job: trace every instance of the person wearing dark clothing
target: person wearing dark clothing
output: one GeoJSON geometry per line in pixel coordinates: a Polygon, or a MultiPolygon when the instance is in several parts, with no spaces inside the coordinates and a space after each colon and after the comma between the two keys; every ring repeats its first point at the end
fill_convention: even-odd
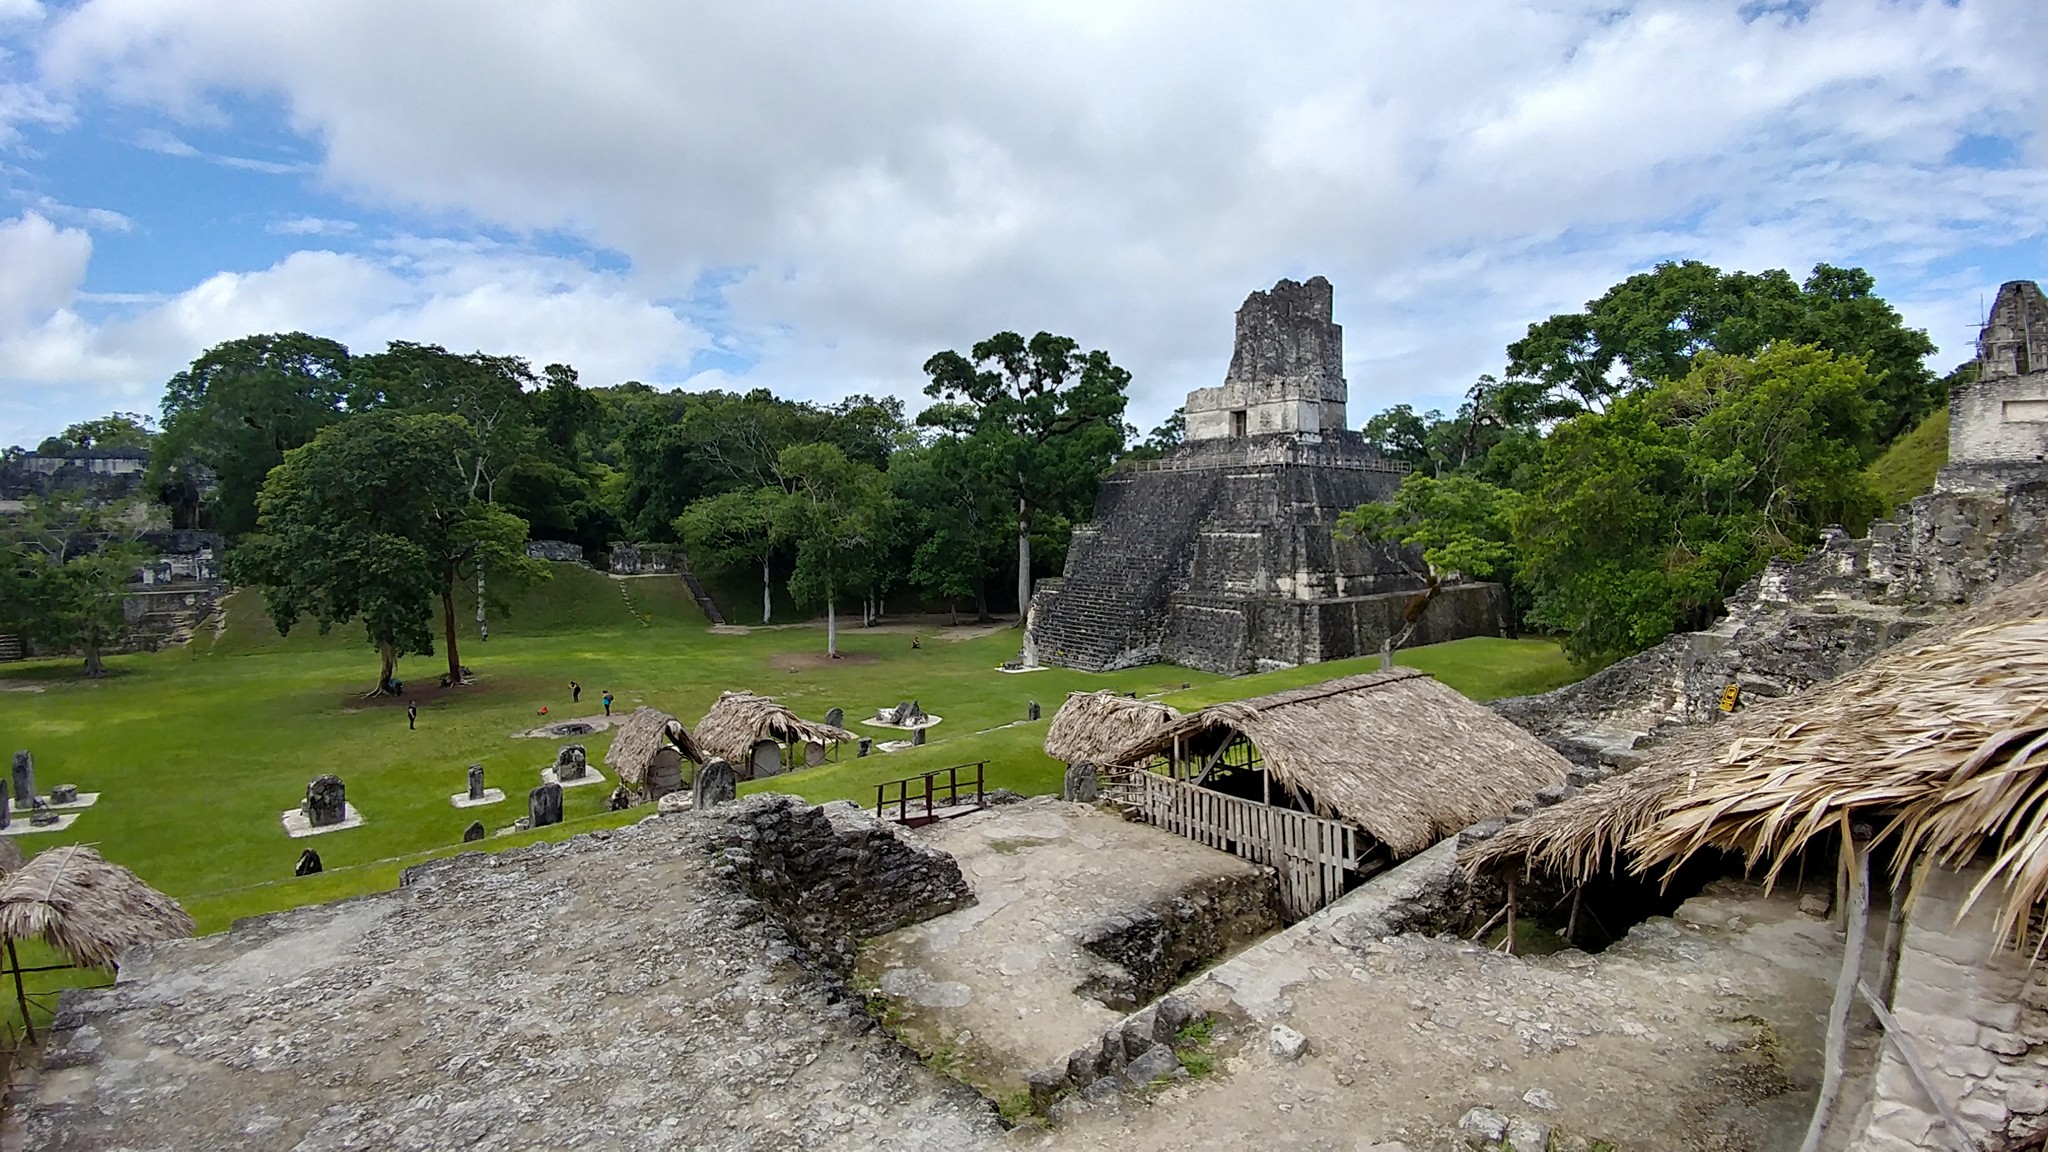
{"type": "Polygon", "coordinates": [[[601,699],[604,709],[604,713],[608,718],[611,714],[611,710],[614,699],[613,695],[607,690],[603,694],[601,699]]]}
{"type": "Polygon", "coordinates": [[[579,683],[572,680],[569,684],[572,692],[572,703],[580,702],[581,687],[579,683]]]}
{"type": "Polygon", "coordinates": [[[416,722],[418,713],[418,709],[416,701],[408,703],[407,713],[409,730],[416,729],[416,722]]]}

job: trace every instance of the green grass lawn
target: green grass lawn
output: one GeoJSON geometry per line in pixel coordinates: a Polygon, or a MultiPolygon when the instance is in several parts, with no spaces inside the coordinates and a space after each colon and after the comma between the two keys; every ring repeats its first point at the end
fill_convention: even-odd
{"type": "MultiPolygon", "coordinates": [[[[597,697],[609,688],[623,711],[647,703],[695,724],[722,690],[743,688],[776,696],[812,718],[837,705],[852,719],[910,697],[943,719],[922,749],[855,760],[849,747],[835,763],[746,786],[873,803],[875,783],[953,764],[987,759],[989,784],[1028,793],[1057,791],[1062,768],[1039,750],[1047,721],[1069,690],[1105,687],[1161,695],[1180,708],[1273,691],[1377,666],[1375,660],[1349,661],[1232,679],[1161,665],[1098,675],[1057,669],[1012,676],[995,670],[1019,648],[1014,628],[962,641],[928,633],[914,650],[907,632],[842,630],[843,661],[823,661],[823,629],[808,625],[713,635],[676,578],[617,581],[575,565],[554,564],[555,580],[518,598],[513,614],[493,616],[490,642],[478,642],[466,608],[462,657],[480,681],[455,693],[422,692],[418,731],[407,730],[403,701],[364,700],[377,666],[357,627],[279,637],[249,593],[230,598],[224,628],[183,648],[110,660],[114,675],[95,682],[76,677],[74,661],[24,663],[0,668],[0,746],[33,750],[39,787],[70,782],[102,798],[64,833],[19,838],[28,853],[66,842],[87,843],[183,902],[207,933],[243,916],[391,887],[404,866],[457,851],[473,818],[495,831],[524,813],[526,796],[558,742],[509,738],[539,723],[599,712],[597,697]],[[341,775],[365,826],[292,841],[278,816],[299,803],[307,780],[325,771],[341,775]],[[508,793],[504,804],[474,810],[451,807],[470,763],[483,763],[488,784],[508,793]],[[301,848],[317,849],[328,871],[302,880],[290,875],[301,848]],[[583,706],[570,707],[569,679],[584,685],[583,706]],[[1024,724],[1027,702],[1036,699],[1045,718],[1024,724]]],[[[1477,698],[1546,690],[1574,675],[1554,643],[1480,639],[1416,650],[1400,658],[1477,698]]],[[[609,786],[568,789],[565,825],[486,840],[491,849],[639,820],[648,811],[604,812],[609,786]]],[[[399,675],[421,686],[435,684],[442,659],[404,660],[399,675]]],[[[595,765],[611,740],[608,732],[584,740],[595,765]]]]}
{"type": "Polygon", "coordinates": [[[1948,461],[1949,412],[1944,404],[1910,431],[1893,442],[1866,470],[1866,475],[1883,501],[1887,512],[1932,489],[1939,469],[1948,461]]]}

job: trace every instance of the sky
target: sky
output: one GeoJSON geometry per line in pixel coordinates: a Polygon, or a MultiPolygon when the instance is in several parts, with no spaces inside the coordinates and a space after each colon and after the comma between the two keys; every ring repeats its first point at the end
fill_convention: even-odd
{"type": "Polygon", "coordinates": [[[1397,402],[1448,409],[1527,327],[1663,260],[1700,259],[1731,270],[1856,265],[1938,346],[1937,371],[1968,358],[1982,308],[2002,281],[2048,275],[2048,5],[2036,0],[1500,1],[1259,4],[1188,0],[721,4],[562,0],[0,0],[0,444],[32,444],[75,421],[117,410],[155,413],[167,378],[213,344],[256,332],[306,330],[370,352],[397,338],[575,365],[585,383],[769,389],[799,399],[887,392],[919,405],[926,357],[1005,330],[1061,332],[1132,371],[1131,423],[1151,428],[1191,389],[1221,382],[1235,311],[1248,292],[1320,273],[1334,282],[1354,422],[1397,402]]]}

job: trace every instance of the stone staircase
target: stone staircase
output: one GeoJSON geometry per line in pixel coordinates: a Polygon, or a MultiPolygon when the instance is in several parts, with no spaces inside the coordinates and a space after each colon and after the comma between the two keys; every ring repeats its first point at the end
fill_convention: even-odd
{"type": "Polygon", "coordinates": [[[1097,504],[1097,525],[1075,531],[1063,577],[1056,589],[1048,588],[1036,606],[1033,634],[1040,661],[1096,672],[1157,662],[1174,574],[1182,575],[1220,481],[1217,471],[1127,473],[1104,482],[1097,504]],[[1161,514],[1164,507],[1172,507],[1180,514],[1161,514]]]}
{"type": "Polygon", "coordinates": [[[697,605],[711,623],[716,626],[725,624],[726,620],[702,583],[694,574],[685,560],[681,576],[697,605]]]}

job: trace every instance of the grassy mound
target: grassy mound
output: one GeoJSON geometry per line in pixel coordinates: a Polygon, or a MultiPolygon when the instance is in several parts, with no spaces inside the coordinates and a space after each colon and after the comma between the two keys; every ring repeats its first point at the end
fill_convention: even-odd
{"type": "Polygon", "coordinates": [[[1866,470],[1865,474],[1890,511],[1931,490],[1939,470],[1948,461],[1949,413],[1944,405],[1931,414],[1912,430],[1892,443],[1866,470]]]}

